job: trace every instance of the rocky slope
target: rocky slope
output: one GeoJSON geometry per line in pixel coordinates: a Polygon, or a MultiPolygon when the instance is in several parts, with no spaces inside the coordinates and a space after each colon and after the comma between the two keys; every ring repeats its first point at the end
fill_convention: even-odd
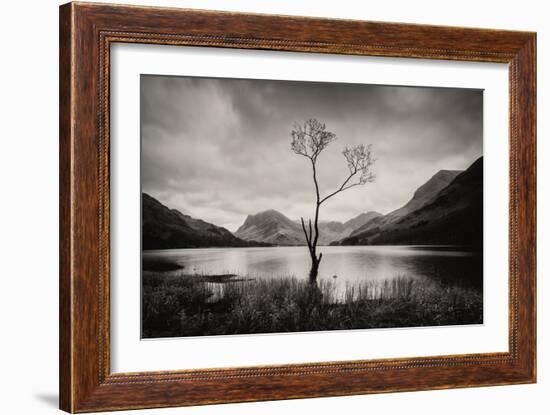
{"type": "Polygon", "coordinates": [[[252,246],[258,244],[240,239],[226,229],[181,213],[175,209],[170,209],[148,194],[142,193],[142,249],[146,250],[155,249],[168,249],[225,246],[252,246]]]}
{"type": "MultiPolygon", "coordinates": [[[[306,244],[305,238],[300,221],[292,220],[276,210],[269,210],[248,216],[243,224],[234,234],[241,239],[259,241],[277,245],[288,245],[293,246],[306,244]]],[[[334,221],[324,222],[319,222],[319,245],[326,245],[330,243],[341,239],[351,234],[354,229],[380,216],[378,212],[368,212],[360,215],[343,223],[334,221]]]]}
{"type": "Polygon", "coordinates": [[[293,221],[281,213],[275,210],[267,210],[253,215],[249,215],[244,222],[235,233],[235,236],[245,240],[252,240],[265,242],[277,245],[305,245],[305,238],[300,224],[293,221]]]}
{"type": "Polygon", "coordinates": [[[397,221],[406,215],[422,207],[436,195],[440,191],[452,182],[462,171],[456,170],[440,170],[425,183],[416,190],[412,198],[403,206],[383,216],[379,216],[373,220],[366,223],[360,227],[356,227],[350,235],[353,236],[366,232],[368,230],[382,227],[397,221]]]}
{"type": "Polygon", "coordinates": [[[377,223],[370,222],[367,226],[359,229],[337,243],[341,245],[380,245],[403,244],[440,244],[465,245],[480,249],[483,242],[483,158],[479,158],[465,171],[459,174],[447,185],[433,195],[433,190],[439,187],[441,183],[433,183],[433,178],[417,191],[413,200],[419,195],[419,207],[389,220],[385,217],[377,223]],[[431,197],[425,196],[431,193],[431,197]]]}

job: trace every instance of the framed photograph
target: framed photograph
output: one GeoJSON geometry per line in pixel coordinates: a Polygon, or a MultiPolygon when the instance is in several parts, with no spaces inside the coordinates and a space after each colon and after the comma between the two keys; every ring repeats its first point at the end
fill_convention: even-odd
{"type": "Polygon", "coordinates": [[[69,413],[526,383],[536,382],[536,107],[536,34],[525,32],[81,3],[70,3],[60,7],[60,407],[69,413]]]}

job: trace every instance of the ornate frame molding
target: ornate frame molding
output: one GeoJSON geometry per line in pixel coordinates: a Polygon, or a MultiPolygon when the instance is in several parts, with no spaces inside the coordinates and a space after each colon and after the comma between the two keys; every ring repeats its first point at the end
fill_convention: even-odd
{"type": "Polygon", "coordinates": [[[536,37],[533,33],[321,19],[76,3],[70,3],[60,8],[60,389],[60,407],[66,411],[77,412],[189,405],[210,403],[341,395],[534,382],[536,374],[535,292],[536,158],[536,37]],[[109,323],[110,280],[109,113],[110,45],[117,42],[255,49],[509,63],[510,85],[510,186],[509,352],[415,358],[309,363],[290,365],[136,373],[111,373],[109,323]]]}

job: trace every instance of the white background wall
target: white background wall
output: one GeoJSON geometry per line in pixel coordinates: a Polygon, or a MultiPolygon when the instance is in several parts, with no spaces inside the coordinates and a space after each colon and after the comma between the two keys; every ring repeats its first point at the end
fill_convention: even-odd
{"type": "MultiPolygon", "coordinates": [[[[58,184],[58,1],[50,0],[7,1],[2,4],[0,86],[0,192],[0,281],[0,379],[1,387],[0,412],[8,414],[44,414],[57,412],[57,324],[58,286],[57,278],[58,236],[58,184]]],[[[550,319],[550,309],[544,299],[548,295],[550,283],[544,279],[550,268],[550,262],[544,254],[549,251],[548,212],[550,208],[550,190],[544,185],[550,178],[550,146],[547,141],[549,123],[547,118],[550,89],[544,82],[544,70],[549,63],[550,14],[544,1],[464,1],[447,2],[414,0],[363,2],[348,0],[328,1],[264,0],[147,1],[133,0],[134,4],[161,5],[240,11],[481,27],[538,31],[538,163],[539,201],[538,209],[539,297],[539,384],[530,385],[331,398],[143,411],[141,413],[175,414],[223,414],[336,413],[357,414],[361,413],[456,414],[492,412],[502,414],[532,413],[539,414],[548,413],[550,385],[550,346],[547,329],[550,319]]]]}

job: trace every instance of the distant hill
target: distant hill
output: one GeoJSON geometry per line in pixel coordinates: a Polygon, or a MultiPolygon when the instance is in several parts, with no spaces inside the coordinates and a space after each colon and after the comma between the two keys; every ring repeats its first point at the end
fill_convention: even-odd
{"type": "Polygon", "coordinates": [[[243,240],[253,240],[265,242],[276,245],[305,245],[305,238],[300,224],[293,221],[281,213],[275,210],[268,210],[252,215],[248,215],[245,221],[234,234],[243,240]]]}
{"type": "Polygon", "coordinates": [[[452,182],[462,171],[456,170],[440,170],[425,183],[416,190],[412,198],[402,207],[391,212],[386,215],[377,217],[373,220],[366,223],[360,227],[356,227],[350,236],[358,235],[368,230],[382,227],[394,222],[425,205],[429,201],[440,191],[452,182]]]}
{"type": "MultiPolygon", "coordinates": [[[[235,236],[245,240],[252,240],[264,242],[277,245],[306,245],[304,233],[300,222],[291,219],[276,210],[268,210],[253,215],[249,215],[239,229],[235,232],[235,236]]],[[[325,245],[349,235],[357,227],[381,215],[376,212],[368,212],[360,215],[343,223],[335,221],[323,222],[319,222],[319,245],[325,245]]]]}
{"type": "Polygon", "coordinates": [[[379,212],[370,211],[369,212],[363,213],[343,223],[334,221],[328,222],[319,222],[319,229],[320,233],[319,242],[322,245],[327,245],[333,242],[341,239],[351,234],[356,229],[373,220],[382,216],[379,212]]]}
{"type": "MultiPolygon", "coordinates": [[[[416,190],[412,198],[402,207],[385,215],[375,212],[367,212],[345,222],[332,221],[319,223],[319,245],[444,244],[454,244],[482,246],[483,190],[483,159],[479,158],[464,172],[453,170],[441,170],[416,190]]],[[[234,234],[222,227],[197,219],[165,206],[153,197],[142,193],[142,239],[143,249],[161,249],[222,246],[294,246],[307,244],[300,222],[289,218],[275,210],[268,210],[249,216],[234,234]]]]}
{"type": "Polygon", "coordinates": [[[380,212],[370,211],[369,212],[363,213],[354,218],[351,219],[343,223],[343,226],[345,230],[349,231],[350,234],[355,230],[375,219],[379,218],[383,216],[380,212]]]}
{"type": "Polygon", "coordinates": [[[481,157],[472,164],[466,171],[459,173],[446,171],[440,172],[418,189],[411,201],[402,208],[407,213],[395,215],[395,211],[384,217],[376,223],[376,219],[354,232],[348,237],[338,242],[339,245],[380,245],[403,244],[441,244],[466,245],[477,248],[481,248],[483,239],[483,158],[481,157]],[[445,187],[439,189],[451,176],[455,176],[445,187]],[[409,210],[411,206],[419,206],[409,210]],[[394,217],[387,218],[394,213],[394,217]]]}
{"type": "Polygon", "coordinates": [[[155,249],[168,249],[225,246],[258,246],[258,243],[241,240],[226,229],[181,213],[175,209],[170,209],[146,193],[142,193],[142,249],[146,250],[155,249]]]}

